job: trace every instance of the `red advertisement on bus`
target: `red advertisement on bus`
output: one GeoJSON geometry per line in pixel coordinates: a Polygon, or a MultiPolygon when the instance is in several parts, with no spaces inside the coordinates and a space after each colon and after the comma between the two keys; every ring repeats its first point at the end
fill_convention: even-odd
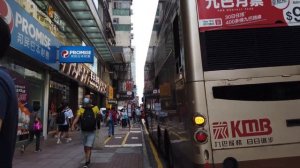
{"type": "Polygon", "coordinates": [[[268,27],[293,26],[300,25],[300,0],[198,0],[198,9],[199,27],[201,32],[209,31],[213,30],[234,29],[268,27]]]}

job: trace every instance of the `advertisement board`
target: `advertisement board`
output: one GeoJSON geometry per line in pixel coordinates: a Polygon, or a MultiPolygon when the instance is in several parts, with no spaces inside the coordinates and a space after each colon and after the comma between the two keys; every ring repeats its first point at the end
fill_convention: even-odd
{"type": "Polygon", "coordinates": [[[41,62],[46,63],[55,63],[57,54],[57,47],[61,45],[60,43],[50,32],[40,25],[41,24],[30,15],[14,1],[2,0],[0,3],[0,14],[9,25],[12,37],[11,38],[11,47],[12,47],[29,56],[41,62]]]}
{"type": "Polygon", "coordinates": [[[15,84],[16,93],[18,101],[18,127],[17,132],[18,140],[23,140],[28,138],[29,131],[28,128],[30,118],[30,114],[32,110],[31,108],[32,108],[29,104],[29,85],[25,78],[19,74],[13,71],[11,71],[9,70],[8,72],[13,79],[15,84]]]}
{"type": "Polygon", "coordinates": [[[59,48],[59,62],[62,63],[94,63],[94,48],[90,46],[63,46],[59,48]]]}
{"type": "Polygon", "coordinates": [[[200,32],[210,31],[214,30],[233,29],[255,28],[266,27],[294,26],[300,25],[300,0],[198,0],[197,4],[198,6],[198,20],[200,32]]]}

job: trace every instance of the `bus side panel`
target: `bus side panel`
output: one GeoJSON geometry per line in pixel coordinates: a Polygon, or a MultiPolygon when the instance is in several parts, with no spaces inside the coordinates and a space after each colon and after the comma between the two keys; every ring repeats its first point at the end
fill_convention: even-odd
{"type": "Polygon", "coordinates": [[[194,143],[194,147],[197,148],[194,158],[194,162],[199,164],[212,163],[213,161],[211,150],[211,146],[210,139],[212,137],[208,137],[208,139],[207,143],[202,144],[198,144],[195,140],[193,136],[196,131],[202,130],[206,131],[208,135],[210,135],[209,128],[209,121],[208,123],[209,117],[207,111],[206,96],[205,91],[204,82],[200,81],[202,82],[195,82],[187,83],[186,86],[186,98],[185,100],[186,106],[189,112],[189,116],[185,119],[185,123],[188,123],[190,131],[191,139],[193,139],[194,143]],[[206,121],[204,127],[200,126],[198,126],[193,122],[193,118],[198,115],[201,115],[205,117],[206,121]],[[208,152],[208,158],[204,157],[205,155],[205,151],[208,152]]]}
{"type": "Polygon", "coordinates": [[[223,162],[224,156],[229,157],[235,157],[238,161],[239,168],[294,168],[299,167],[300,151],[300,144],[292,144],[290,145],[282,145],[274,147],[273,146],[269,146],[250,148],[227,149],[225,150],[215,150],[214,152],[215,164],[215,168],[223,168],[221,163],[223,162]],[[252,158],[256,155],[256,159],[252,158]],[[259,159],[263,157],[265,159],[259,159]],[[286,157],[281,157],[284,155],[286,157]],[[251,158],[251,160],[248,159],[251,158]]]}

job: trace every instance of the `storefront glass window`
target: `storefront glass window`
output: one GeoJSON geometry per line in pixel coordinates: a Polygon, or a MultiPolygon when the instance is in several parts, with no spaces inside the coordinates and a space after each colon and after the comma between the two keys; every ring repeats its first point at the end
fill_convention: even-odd
{"type": "Polygon", "coordinates": [[[49,100],[49,104],[48,123],[48,134],[54,133],[56,130],[57,129],[56,118],[58,111],[57,111],[60,106],[63,99],[70,100],[70,90],[69,86],[64,85],[54,81],[50,81],[49,100]]]}
{"type": "Polygon", "coordinates": [[[31,70],[21,66],[14,64],[12,64],[11,67],[12,70],[16,72],[25,77],[30,77],[41,80],[43,79],[43,77],[42,73],[41,73],[34,71],[31,70]]]}

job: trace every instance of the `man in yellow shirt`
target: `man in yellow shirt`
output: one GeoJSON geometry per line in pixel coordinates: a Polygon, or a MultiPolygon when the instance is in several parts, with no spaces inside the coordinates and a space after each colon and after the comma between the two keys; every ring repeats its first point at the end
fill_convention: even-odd
{"type": "Polygon", "coordinates": [[[83,100],[83,107],[81,108],[77,111],[77,115],[72,125],[72,130],[74,130],[75,126],[79,120],[80,118],[81,124],[81,132],[83,140],[84,149],[86,161],[85,165],[82,167],[87,168],[88,168],[89,163],[90,165],[91,152],[95,139],[96,131],[95,133],[96,127],[96,117],[100,111],[98,107],[92,105],[92,100],[90,95],[85,95],[84,99],[83,100]]]}

